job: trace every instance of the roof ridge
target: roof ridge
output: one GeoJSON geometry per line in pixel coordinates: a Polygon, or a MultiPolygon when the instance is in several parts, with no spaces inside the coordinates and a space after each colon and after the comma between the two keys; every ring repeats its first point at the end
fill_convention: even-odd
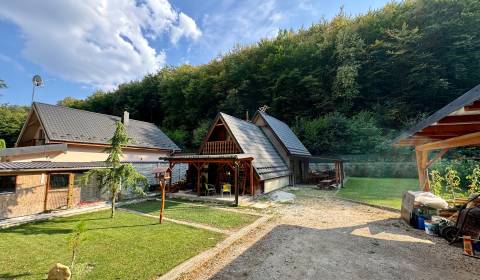
{"type": "Polygon", "coordinates": [[[258,127],[255,124],[249,121],[244,120],[239,118],[232,115],[226,114],[228,113],[221,112],[219,113],[227,116],[228,116],[237,120],[243,122],[247,124],[250,124],[256,127],[258,127]]]}
{"type": "MultiPolygon", "coordinates": [[[[89,113],[92,114],[101,115],[105,116],[118,118],[121,120],[122,117],[121,116],[111,115],[103,113],[96,112],[80,109],[66,106],[62,105],[57,105],[40,102],[34,102],[34,104],[38,104],[50,106],[52,107],[63,108],[70,110],[72,110],[89,113]]],[[[156,125],[153,123],[130,118],[130,122],[131,121],[143,122],[156,125]]]]}

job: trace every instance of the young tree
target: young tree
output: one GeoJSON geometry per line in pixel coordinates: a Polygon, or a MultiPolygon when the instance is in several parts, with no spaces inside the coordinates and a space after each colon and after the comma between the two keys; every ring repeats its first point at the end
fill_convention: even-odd
{"type": "Polygon", "coordinates": [[[443,189],[443,183],[445,180],[441,175],[439,171],[437,170],[433,170],[430,172],[431,180],[431,189],[432,193],[438,196],[441,196],[443,189]]]}
{"type": "Polygon", "coordinates": [[[106,160],[107,168],[93,169],[85,173],[85,174],[82,178],[82,184],[85,185],[94,179],[103,193],[108,192],[111,196],[111,218],[114,218],[115,214],[115,205],[118,194],[120,194],[123,189],[129,189],[138,194],[144,195],[144,188],[148,185],[148,181],[143,175],[136,171],[132,165],[128,163],[121,163],[120,159],[123,155],[122,148],[127,145],[130,140],[124,125],[119,120],[116,124],[116,129],[114,135],[109,141],[110,146],[104,151],[110,154],[106,160]]]}
{"type": "Polygon", "coordinates": [[[6,143],[4,139],[0,139],[0,150],[3,149],[7,148],[6,147],[6,143]]]}
{"type": "Polygon", "coordinates": [[[452,197],[455,201],[456,194],[456,191],[460,191],[460,176],[459,178],[458,173],[452,166],[448,166],[446,167],[445,180],[448,192],[452,193],[452,197]]]}
{"type": "Polygon", "coordinates": [[[480,193],[480,165],[476,165],[473,170],[471,175],[466,176],[467,180],[471,181],[470,182],[468,189],[469,187],[469,193],[472,194],[476,193],[480,193]]]}
{"type": "Polygon", "coordinates": [[[84,233],[85,233],[87,229],[84,221],[77,223],[72,233],[68,239],[68,245],[72,253],[70,269],[73,273],[77,253],[79,248],[81,244],[85,239],[84,233]]]}

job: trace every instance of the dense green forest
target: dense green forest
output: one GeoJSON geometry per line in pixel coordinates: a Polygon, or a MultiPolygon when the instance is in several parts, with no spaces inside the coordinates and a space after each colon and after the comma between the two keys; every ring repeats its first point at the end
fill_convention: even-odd
{"type": "Polygon", "coordinates": [[[125,109],[131,112],[132,118],[153,122],[162,127],[179,145],[188,150],[197,147],[211,121],[220,110],[244,119],[247,110],[251,116],[259,106],[269,105],[268,112],[291,125],[313,154],[357,154],[383,152],[391,149],[390,142],[402,130],[448,103],[480,82],[480,2],[476,0],[421,0],[387,4],[384,8],[353,17],[341,12],[330,21],[322,21],[299,31],[283,30],[274,39],[265,39],[253,45],[235,47],[228,53],[200,66],[183,65],[175,67],[167,67],[141,80],[121,85],[112,92],[96,92],[84,100],[66,98],[59,103],[67,106],[120,116],[125,109]]]}

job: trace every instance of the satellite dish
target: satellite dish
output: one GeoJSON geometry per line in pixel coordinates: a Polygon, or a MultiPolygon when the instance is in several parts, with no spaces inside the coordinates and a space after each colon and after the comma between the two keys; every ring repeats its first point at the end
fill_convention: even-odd
{"type": "Polygon", "coordinates": [[[32,79],[32,82],[34,87],[38,86],[42,86],[43,84],[42,78],[38,75],[34,75],[32,79]]]}

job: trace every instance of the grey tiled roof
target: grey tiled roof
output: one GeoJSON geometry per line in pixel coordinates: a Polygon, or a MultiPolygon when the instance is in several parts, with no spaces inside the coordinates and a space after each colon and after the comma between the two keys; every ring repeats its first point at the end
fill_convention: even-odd
{"type": "Polygon", "coordinates": [[[106,167],[106,162],[58,162],[36,161],[38,162],[32,161],[34,162],[0,162],[0,172],[18,171],[27,170],[85,170],[95,168],[106,167]]]}
{"type": "Polygon", "coordinates": [[[304,156],[311,156],[310,152],[306,148],[290,128],[287,124],[263,112],[258,112],[263,119],[264,119],[267,124],[273,131],[278,138],[287,150],[291,155],[304,156]]]}
{"type": "MultiPolygon", "coordinates": [[[[109,139],[113,136],[115,128],[116,121],[121,121],[120,117],[96,113],[87,111],[35,102],[34,107],[43,125],[48,138],[52,141],[79,142],[84,143],[107,144],[109,139]]],[[[155,125],[151,123],[130,119],[127,128],[128,136],[133,139],[128,146],[137,147],[166,149],[167,150],[180,150],[178,146],[155,125]]]]}
{"type": "Polygon", "coordinates": [[[224,113],[220,113],[221,116],[237,141],[244,153],[245,153],[254,157],[253,165],[257,173],[260,177],[263,180],[285,176],[290,174],[288,167],[275,149],[273,145],[260,128],[252,123],[231,116],[224,113]]]}

